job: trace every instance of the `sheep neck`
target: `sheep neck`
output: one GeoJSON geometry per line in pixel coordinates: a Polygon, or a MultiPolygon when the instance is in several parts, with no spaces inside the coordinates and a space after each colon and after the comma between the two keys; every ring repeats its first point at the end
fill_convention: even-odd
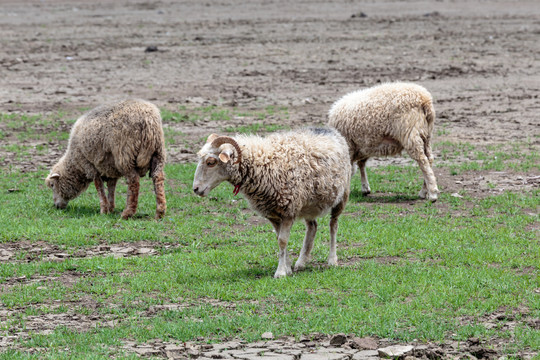
{"type": "Polygon", "coordinates": [[[229,164],[229,169],[230,177],[229,182],[235,187],[232,193],[236,194],[241,190],[248,198],[266,196],[269,190],[267,182],[263,179],[266,172],[261,169],[251,157],[249,152],[244,148],[242,160],[239,164],[235,165],[229,164]]]}

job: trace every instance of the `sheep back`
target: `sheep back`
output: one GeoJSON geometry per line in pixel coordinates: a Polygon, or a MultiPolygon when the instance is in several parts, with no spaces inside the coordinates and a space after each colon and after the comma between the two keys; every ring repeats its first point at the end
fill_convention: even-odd
{"type": "Polygon", "coordinates": [[[78,162],[83,169],[88,179],[92,179],[97,174],[110,178],[118,178],[135,170],[142,176],[147,173],[151,166],[152,158],[155,157],[159,160],[153,166],[162,169],[165,161],[164,137],[159,109],[151,103],[141,100],[128,100],[110,105],[103,105],[92,110],[80,117],[73,126],[65,158],[71,158],[72,162],[78,162]]]}
{"type": "Polygon", "coordinates": [[[423,139],[429,139],[433,130],[435,113],[431,94],[422,86],[411,83],[389,83],[349,93],[333,104],[329,112],[329,125],[336,128],[347,139],[351,152],[352,161],[374,156],[396,155],[401,152],[404,146],[409,145],[409,135],[413,132],[417,132],[423,139]]]}

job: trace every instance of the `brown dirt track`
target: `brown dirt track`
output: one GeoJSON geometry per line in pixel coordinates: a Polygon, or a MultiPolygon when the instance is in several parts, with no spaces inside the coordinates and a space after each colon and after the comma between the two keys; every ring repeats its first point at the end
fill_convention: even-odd
{"type": "MultiPolygon", "coordinates": [[[[322,1],[258,0],[188,1],[42,0],[2,0],[0,6],[0,112],[46,114],[62,110],[78,115],[82,108],[128,97],[148,99],[163,108],[176,109],[178,105],[198,106],[204,104],[259,110],[269,105],[285,106],[288,113],[287,126],[324,123],[329,105],[348,91],[394,80],[413,81],[425,86],[434,96],[437,113],[435,143],[445,141],[470,143],[480,147],[526,142],[532,151],[540,150],[540,7],[537,0],[496,1],[435,0],[431,1],[322,1]],[[150,46],[156,46],[158,51],[144,52],[150,46]]],[[[176,130],[188,135],[181,146],[171,146],[169,153],[170,162],[192,161],[203,137],[217,130],[212,122],[178,123],[176,130]]],[[[538,174],[515,174],[485,173],[459,177],[460,184],[482,190],[485,176],[511,190],[539,187],[538,174]]],[[[458,191],[456,182],[447,179],[448,169],[437,169],[437,176],[446,192],[458,191]]],[[[36,161],[45,165],[59,158],[60,150],[52,146],[50,152],[36,161]]],[[[119,256],[126,256],[120,247],[119,256]]]]}
{"type": "MultiPolygon", "coordinates": [[[[539,134],[540,52],[540,8],[536,1],[388,1],[384,2],[268,1],[175,2],[171,1],[22,1],[4,0],[1,5],[0,38],[3,52],[0,61],[0,111],[22,111],[32,113],[76,109],[127,97],[145,98],[165,107],[192,101],[261,109],[267,104],[288,106],[292,125],[324,122],[329,105],[346,92],[386,81],[399,80],[415,81],[425,86],[433,93],[438,113],[437,127],[448,129],[443,139],[477,144],[525,140],[539,134]],[[157,46],[158,52],[144,52],[148,46],[157,46]]],[[[186,133],[206,134],[204,129],[184,129],[186,133]]]]}

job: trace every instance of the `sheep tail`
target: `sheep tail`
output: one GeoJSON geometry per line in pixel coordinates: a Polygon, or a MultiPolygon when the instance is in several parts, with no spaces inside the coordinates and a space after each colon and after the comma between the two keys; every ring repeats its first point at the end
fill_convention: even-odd
{"type": "Polygon", "coordinates": [[[422,104],[422,109],[424,113],[427,126],[427,133],[424,139],[424,152],[431,165],[433,162],[434,157],[431,149],[431,137],[434,125],[435,117],[435,111],[433,105],[431,101],[422,104]]]}
{"type": "Polygon", "coordinates": [[[432,127],[434,123],[435,119],[435,111],[433,105],[431,101],[422,104],[422,109],[424,113],[426,121],[430,127],[432,127]]]}

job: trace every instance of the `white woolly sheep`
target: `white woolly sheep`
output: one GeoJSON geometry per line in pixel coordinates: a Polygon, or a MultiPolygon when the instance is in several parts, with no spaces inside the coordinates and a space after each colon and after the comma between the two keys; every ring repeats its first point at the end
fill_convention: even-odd
{"type": "Polygon", "coordinates": [[[420,198],[427,198],[432,201],[436,201],[439,192],[434,173],[432,169],[433,159],[430,142],[434,124],[435,114],[431,95],[424,87],[411,83],[396,82],[384,84],[370,88],[349,93],[333,104],[329,112],[329,125],[337,129],[346,139],[348,143],[352,162],[357,163],[360,169],[362,192],[365,196],[371,192],[365,169],[366,163],[369,158],[375,156],[388,156],[400,154],[404,148],[413,160],[417,161],[424,177],[423,186],[419,194],[420,198]]]}
{"type": "Polygon", "coordinates": [[[164,167],[166,156],[161,118],[159,110],[154,104],[141,100],[128,100],[117,103],[98,107],[81,116],[72,128],[66,153],[52,169],[46,180],[46,184],[53,189],[53,200],[56,208],[65,208],[68,202],[81,194],[93,180],[99,196],[101,213],[109,213],[115,209],[115,189],[118,178],[125,176],[128,186],[126,207],[121,216],[126,219],[134,215],[138,206],[139,179],[149,171],[153,181],[157,204],[156,218],[162,218],[166,210],[166,202],[164,188],[164,167]],[[105,195],[104,182],[107,182],[108,196],[105,195]]]}
{"type": "Polygon", "coordinates": [[[196,194],[204,196],[223,181],[227,181],[235,186],[234,193],[242,192],[254,210],[270,221],[276,231],[279,248],[279,262],[274,277],[278,278],[292,274],[291,264],[286,249],[293,223],[298,218],[304,218],[307,227],[302,249],[295,265],[295,271],[304,269],[310,258],[317,227],[316,219],[331,211],[329,265],[337,265],[336,244],[336,236],[339,216],[343,210],[348,199],[350,188],[351,166],[346,141],[336,130],[327,128],[311,128],[301,130],[274,134],[265,138],[241,135],[234,138],[211,134],[198,154],[200,159],[194,176],[193,189],[196,194]]]}

